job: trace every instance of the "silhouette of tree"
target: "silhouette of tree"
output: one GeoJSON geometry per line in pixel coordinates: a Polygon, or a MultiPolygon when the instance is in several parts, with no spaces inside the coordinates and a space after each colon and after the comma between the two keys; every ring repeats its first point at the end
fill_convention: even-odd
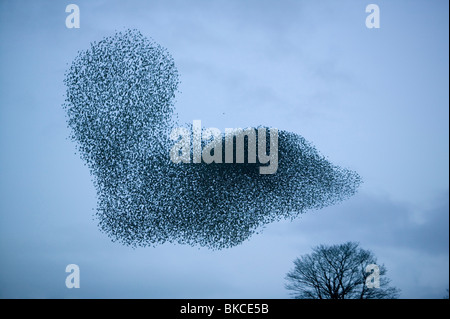
{"type": "Polygon", "coordinates": [[[302,256],[294,261],[295,267],[286,276],[287,281],[286,288],[293,291],[294,298],[303,299],[397,299],[401,290],[389,286],[390,280],[385,277],[386,269],[384,265],[378,265],[376,258],[371,251],[360,248],[358,243],[352,242],[348,242],[343,244],[330,246],[320,245],[314,248],[312,253],[302,256]],[[376,270],[373,270],[374,266],[379,272],[379,281],[373,278],[376,276],[376,270]]]}

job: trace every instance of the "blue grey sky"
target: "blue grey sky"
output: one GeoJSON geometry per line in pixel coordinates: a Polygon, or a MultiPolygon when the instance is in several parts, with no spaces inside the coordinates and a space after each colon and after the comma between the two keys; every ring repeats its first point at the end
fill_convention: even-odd
{"type": "Polygon", "coordinates": [[[0,298],[290,298],[283,277],[293,266],[293,260],[317,245],[357,241],[366,249],[370,249],[387,268],[393,285],[401,289],[401,298],[443,298],[449,285],[449,40],[448,1],[241,1],[14,1],[0,0],[0,298]],[[134,249],[112,242],[98,230],[93,214],[96,206],[96,194],[89,171],[75,151],[62,107],[65,90],[63,83],[64,72],[79,50],[89,48],[89,43],[127,28],[136,28],[169,50],[179,71],[181,82],[175,104],[181,124],[200,118],[204,126],[220,128],[268,125],[302,135],[333,163],[357,171],[365,181],[358,194],[341,204],[305,214],[295,221],[273,223],[238,247],[218,251],[172,244],[134,249]],[[65,266],[72,263],[80,265],[81,289],[66,289],[65,266]],[[79,29],[66,29],[66,4],[77,3],[81,12],[79,29]],[[367,29],[365,6],[375,2],[380,8],[380,29],[367,29]]]}

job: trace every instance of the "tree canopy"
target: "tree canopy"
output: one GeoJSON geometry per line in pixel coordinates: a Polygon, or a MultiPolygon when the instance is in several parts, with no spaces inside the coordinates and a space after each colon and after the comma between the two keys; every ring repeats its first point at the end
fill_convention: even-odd
{"type": "Polygon", "coordinates": [[[312,253],[304,255],[294,261],[295,268],[288,272],[286,278],[288,282],[286,288],[293,291],[294,297],[300,299],[394,299],[399,297],[399,289],[389,286],[390,280],[385,276],[387,268],[383,265],[378,265],[376,257],[371,251],[360,248],[358,243],[352,242],[347,242],[343,244],[327,246],[328,245],[320,245],[314,248],[312,253]]]}

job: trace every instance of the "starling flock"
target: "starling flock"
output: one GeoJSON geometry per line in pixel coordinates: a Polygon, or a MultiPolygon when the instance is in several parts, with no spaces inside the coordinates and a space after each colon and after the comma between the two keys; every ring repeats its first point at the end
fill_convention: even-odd
{"type": "Polygon", "coordinates": [[[179,76],[173,59],[168,51],[136,30],[126,30],[92,43],[89,49],[79,52],[65,74],[66,100],[63,106],[67,114],[67,122],[82,159],[88,164],[96,188],[98,201],[96,213],[99,228],[113,240],[129,246],[154,246],[168,242],[219,249],[236,246],[263,228],[265,224],[284,219],[292,219],[310,209],[319,209],[339,202],[353,195],[361,183],[361,177],[353,171],[333,165],[317,152],[315,148],[300,135],[282,130],[278,130],[278,168],[275,174],[265,175],[259,174],[260,163],[173,163],[169,156],[174,141],[170,139],[170,133],[178,124],[175,117],[174,99],[179,83],[179,76]]]}

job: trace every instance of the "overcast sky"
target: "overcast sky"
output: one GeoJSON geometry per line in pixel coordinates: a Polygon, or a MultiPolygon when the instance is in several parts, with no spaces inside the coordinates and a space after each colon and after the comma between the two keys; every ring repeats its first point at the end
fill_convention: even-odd
{"type": "Polygon", "coordinates": [[[372,1],[380,6],[381,29],[368,29],[365,25],[367,1],[75,1],[81,10],[80,29],[67,29],[65,23],[67,1],[10,1],[0,0],[0,298],[288,298],[284,276],[293,266],[293,260],[320,244],[336,244],[351,240],[372,251],[387,268],[392,284],[401,289],[401,298],[443,298],[449,285],[449,66],[448,1],[372,1]],[[64,72],[79,50],[87,49],[90,43],[127,28],[136,28],[169,50],[175,61],[181,80],[175,106],[182,124],[200,118],[203,126],[220,128],[266,125],[301,134],[333,163],[357,171],[365,181],[357,195],[338,205],[305,214],[295,221],[274,223],[239,246],[219,251],[187,246],[167,244],[154,248],[133,249],[111,241],[98,230],[93,214],[97,204],[96,193],[89,171],[77,154],[75,144],[70,139],[62,104],[64,100],[64,72]],[[66,289],[65,266],[73,263],[80,266],[81,289],[66,289]]]}

